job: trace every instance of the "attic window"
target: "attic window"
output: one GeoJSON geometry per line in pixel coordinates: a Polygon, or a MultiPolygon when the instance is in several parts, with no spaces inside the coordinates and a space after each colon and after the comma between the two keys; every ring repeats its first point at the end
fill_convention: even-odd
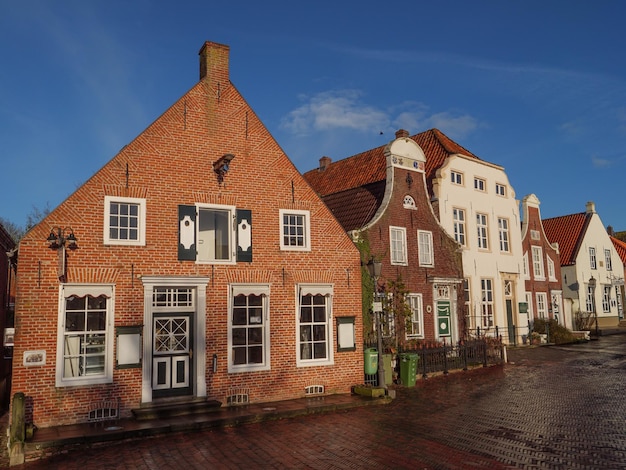
{"type": "Polygon", "coordinates": [[[410,209],[417,210],[417,208],[414,200],[411,195],[406,195],[404,198],[403,203],[403,207],[406,209],[410,209]]]}

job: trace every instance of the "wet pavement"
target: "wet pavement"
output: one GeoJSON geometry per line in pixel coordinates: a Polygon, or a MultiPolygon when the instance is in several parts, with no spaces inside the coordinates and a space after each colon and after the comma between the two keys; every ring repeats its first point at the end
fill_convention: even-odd
{"type": "Polygon", "coordinates": [[[397,397],[391,404],[353,408],[320,415],[316,414],[234,427],[183,432],[131,441],[81,448],[66,454],[11,468],[22,469],[101,469],[210,468],[379,469],[626,469],[626,335],[613,335],[580,345],[530,347],[508,350],[509,364],[419,380],[415,388],[397,388],[397,397]]]}

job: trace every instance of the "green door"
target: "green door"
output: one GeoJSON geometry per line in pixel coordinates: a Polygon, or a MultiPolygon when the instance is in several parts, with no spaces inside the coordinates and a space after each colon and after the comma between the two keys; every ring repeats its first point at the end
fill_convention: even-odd
{"type": "Polygon", "coordinates": [[[451,336],[451,323],[450,325],[451,310],[450,301],[437,301],[437,314],[438,336],[441,337],[447,337],[451,336]]]}

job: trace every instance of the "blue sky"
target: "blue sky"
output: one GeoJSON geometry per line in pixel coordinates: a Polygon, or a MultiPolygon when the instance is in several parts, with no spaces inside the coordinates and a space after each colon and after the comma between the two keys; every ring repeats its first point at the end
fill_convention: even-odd
{"type": "Polygon", "coordinates": [[[586,201],[593,201],[604,224],[626,231],[623,184],[626,165],[626,38],[622,21],[626,18],[626,1],[413,1],[379,2],[369,1],[205,1],[107,0],[0,0],[0,217],[22,226],[33,208],[56,207],[198,81],[198,51],[205,40],[230,45],[231,80],[301,172],[315,168],[321,155],[337,160],[388,142],[401,127],[412,134],[436,127],[481,158],[504,167],[518,199],[534,192],[540,200],[543,218],[585,211],[586,201]]]}

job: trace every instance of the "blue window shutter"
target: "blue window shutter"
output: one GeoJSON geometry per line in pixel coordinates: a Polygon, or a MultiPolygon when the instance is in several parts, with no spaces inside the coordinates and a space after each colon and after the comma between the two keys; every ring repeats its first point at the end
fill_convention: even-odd
{"type": "Polygon", "coordinates": [[[239,209],[236,211],[237,227],[237,261],[244,262],[252,262],[252,232],[251,228],[252,224],[251,215],[251,210],[245,210],[239,209]]]}
{"type": "Polygon", "coordinates": [[[179,233],[178,246],[178,260],[196,260],[196,206],[178,205],[178,212],[179,233]]]}

